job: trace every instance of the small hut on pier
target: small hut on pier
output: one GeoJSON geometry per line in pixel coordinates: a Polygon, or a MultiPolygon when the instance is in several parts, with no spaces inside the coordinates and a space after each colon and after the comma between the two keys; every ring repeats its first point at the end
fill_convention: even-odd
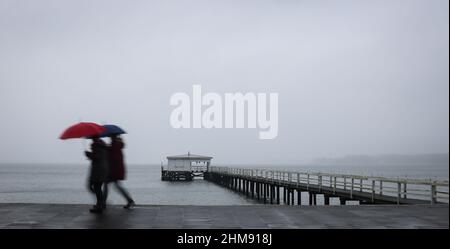
{"type": "Polygon", "coordinates": [[[188,181],[192,180],[196,176],[203,176],[209,169],[212,157],[209,156],[195,155],[188,152],[188,154],[171,156],[167,156],[168,162],[167,167],[161,166],[161,179],[164,181],[168,180],[169,181],[187,180],[188,181]]]}

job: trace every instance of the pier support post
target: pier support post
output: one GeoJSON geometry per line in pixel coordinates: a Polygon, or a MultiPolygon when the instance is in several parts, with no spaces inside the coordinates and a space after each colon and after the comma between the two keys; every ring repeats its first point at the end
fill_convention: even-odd
{"type": "Polygon", "coordinates": [[[333,194],[336,194],[337,182],[337,178],[335,175],[334,179],[333,192],[333,194]]]}
{"type": "Polygon", "coordinates": [[[354,178],[351,178],[351,183],[350,196],[351,200],[353,198],[354,184],[354,178]]]}
{"type": "Polygon", "coordinates": [[[265,183],[263,183],[263,200],[265,205],[267,201],[267,197],[266,199],[267,195],[267,187],[265,183]]]}
{"type": "Polygon", "coordinates": [[[251,197],[254,198],[254,181],[252,181],[251,184],[251,197]]]}
{"type": "Polygon", "coordinates": [[[245,188],[244,186],[245,190],[245,195],[248,196],[248,180],[245,180],[245,188]]]}
{"type": "Polygon", "coordinates": [[[316,207],[317,203],[317,194],[313,194],[313,205],[315,205],[316,207]]]}
{"type": "Polygon", "coordinates": [[[383,181],[380,180],[379,185],[379,192],[380,196],[383,195],[383,181]]]}
{"type": "Polygon", "coordinates": [[[258,182],[256,182],[256,189],[257,199],[260,200],[260,183],[258,182]]]}
{"type": "Polygon", "coordinates": [[[311,195],[314,195],[310,192],[308,192],[309,198],[309,205],[312,206],[313,202],[313,196],[311,195]]]}
{"type": "Polygon", "coordinates": [[[265,197],[264,196],[263,192],[264,194],[263,183],[260,182],[258,185],[259,185],[259,192],[260,198],[261,200],[265,197]]]}
{"type": "Polygon", "coordinates": [[[435,184],[432,184],[431,187],[431,204],[436,204],[437,202],[437,188],[435,184]]]}
{"type": "Polygon", "coordinates": [[[273,185],[270,185],[270,204],[273,204],[273,198],[274,200],[273,195],[273,191],[274,193],[273,189],[273,185]]]}
{"type": "Polygon", "coordinates": [[[273,185],[273,200],[275,204],[276,202],[276,195],[277,197],[276,189],[276,185],[273,185]]]}
{"type": "Polygon", "coordinates": [[[330,196],[328,195],[324,195],[324,205],[330,205],[330,196]]]}
{"type": "Polygon", "coordinates": [[[372,180],[372,188],[371,199],[372,203],[374,203],[375,191],[375,180],[372,180]]]}
{"type": "Polygon", "coordinates": [[[293,189],[291,189],[292,197],[292,205],[295,205],[295,190],[293,189]]]}
{"type": "Polygon", "coordinates": [[[286,193],[286,189],[287,188],[283,187],[283,203],[286,204],[286,198],[287,200],[286,193]]]}
{"type": "Polygon", "coordinates": [[[289,188],[287,191],[287,201],[288,205],[291,205],[291,191],[289,188]]]}
{"type": "Polygon", "coordinates": [[[289,187],[288,189],[288,194],[287,192],[288,196],[288,205],[292,205],[292,191],[289,187]]]}
{"type": "Polygon", "coordinates": [[[276,186],[277,190],[276,197],[277,195],[277,204],[280,204],[280,187],[278,186],[276,186]]]}
{"type": "Polygon", "coordinates": [[[407,185],[406,181],[403,185],[403,198],[406,199],[407,197],[407,185]]]}
{"type": "Polygon", "coordinates": [[[298,188],[297,190],[297,204],[300,205],[301,205],[301,192],[298,188]]]}

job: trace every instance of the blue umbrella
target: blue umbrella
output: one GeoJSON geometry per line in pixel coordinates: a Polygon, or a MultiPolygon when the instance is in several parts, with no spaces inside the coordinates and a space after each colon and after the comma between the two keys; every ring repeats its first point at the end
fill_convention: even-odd
{"type": "Polygon", "coordinates": [[[100,137],[107,137],[113,135],[125,134],[126,133],[123,129],[118,126],[114,125],[103,125],[104,128],[106,128],[106,131],[101,134],[100,137]]]}

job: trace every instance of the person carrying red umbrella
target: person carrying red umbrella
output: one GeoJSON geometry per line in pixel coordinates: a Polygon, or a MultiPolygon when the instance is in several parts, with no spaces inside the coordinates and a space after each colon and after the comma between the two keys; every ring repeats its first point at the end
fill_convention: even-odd
{"type": "Polygon", "coordinates": [[[108,170],[107,145],[100,139],[100,135],[106,131],[104,127],[94,123],[81,122],[66,129],[60,137],[60,139],[83,138],[92,138],[91,151],[85,151],[86,156],[91,162],[88,180],[88,189],[96,195],[96,203],[90,212],[97,213],[102,213],[106,206],[105,198],[102,191],[102,187],[108,179],[108,170]]]}
{"type": "Polygon", "coordinates": [[[104,196],[102,188],[106,183],[108,179],[108,149],[106,143],[97,136],[92,136],[91,151],[85,151],[86,157],[91,160],[91,166],[89,178],[89,182],[88,186],[91,191],[95,193],[97,201],[93,208],[89,210],[94,213],[101,213],[106,207],[106,196],[104,196]]]}

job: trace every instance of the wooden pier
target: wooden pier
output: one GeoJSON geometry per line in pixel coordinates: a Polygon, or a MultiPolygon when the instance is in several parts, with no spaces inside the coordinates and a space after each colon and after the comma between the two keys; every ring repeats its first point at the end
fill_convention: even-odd
{"type": "Polygon", "coordinates": [[[357,201],[362,204],[449,204],[449,181],[377,177],[337,174],[302,172],[279,171],[256,169],[249,169],[222,167],[210,167],[209,171],[205,173],[204,178],[208,180],[260,201],[266,204],[302,205],[302,192],[307,192],[309,205],[317,205],[317,196],[322,195],[324,205],[330,205],[330,198],[339,198],[340,204],[344,205],[349,201],[357,201]]]}

